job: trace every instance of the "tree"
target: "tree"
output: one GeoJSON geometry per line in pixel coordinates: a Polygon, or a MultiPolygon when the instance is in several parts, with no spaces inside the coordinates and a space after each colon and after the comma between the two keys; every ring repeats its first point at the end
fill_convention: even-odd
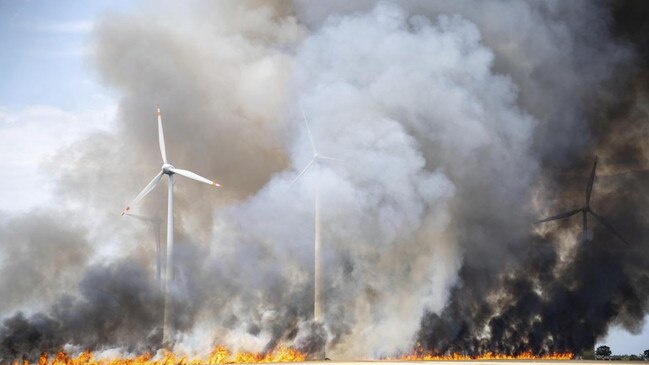
{"type": "Polygon", "coordinates": [[[612,352],[611,353],[610,347],[606,346],[607,345],[602,345],[597,348],[595,354],[597,359],[607,359],[611,356],[612,352]]]}
{"type": "Polygon", "coordinates": [[[648,349],[643,352],[643,356],[645,360],[649,360],[649,349],[648,349]]]}

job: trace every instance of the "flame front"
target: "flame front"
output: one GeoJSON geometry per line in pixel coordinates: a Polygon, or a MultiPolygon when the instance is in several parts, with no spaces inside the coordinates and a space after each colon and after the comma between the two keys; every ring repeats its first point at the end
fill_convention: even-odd
{"type": "MultiPolygon", "coordinates": [[[[298,362],[306,360],[306,355],[294,349],[286,347],[279,347],[272,351],[265,353],[241,352],[233,353],[223,346],[217,346],[206,358],[181,356],[168,351],[163,351],[161,356],[154,357],[151,353],[146,353],[141,355],[130,357],[106,358],[97,359],[93,352],[83,352],[75,356],[71,356],[64,352],[59,352],[57,355],[50,359],[47,354],[42,354],[37,365],[201,365],[224,364],[255,363],[298,362]]],[[[20,361],[14,361],[12,365],[21,365],[20,361]]],[[[22,365],[32,365],[27,361],[23,361],[22,365]]]]}
{"type": "Polygon", "coordinates": [[[501,354],[490,352],[474,356],[456,353],[445,355],[441,355],[423,352],[420,350],[415,350],[413,353],[401,356],[393,360],[406,361],[448,361],[455,360],[459,361],[476,360],[570,360],[574,358],[574,353],[554,353],[537,355],[531,352],[525,352],[514,355],[501,354]]]}
{"type": "MultiPolygon", "coordinates": [[[[64,352],[60,352],[55,356],[51,358],[46,354],[41,355],[37,365],[203,365],[257,363],[272,363],[301,362],[306,360],[307,355],[291,348],[281,347],[267,353],[239,352],[234,353],[224,346],[219,345],[206,357],[190,357],[179,355],[163,350],[159,356],[153,356],[150,352],[138,356],[109,358],[96,358],[94,352],[83,352],[75,356],[71,356],[64,352]]],[[[408,361],[456,361],[479,360],[570,360],[574,358],[574,353],[556,353],[536,355],[531,352],[525,352],[515,355],[500,354],[489,352],[475,356],[456,353],[445,355],[438,355],[424,352],[417,348],[413,353],[394,358],[390,358],[385,360],[408,361]]],[[[33,365],[26,361],[14,361],[12,365],[33,365]]]]}

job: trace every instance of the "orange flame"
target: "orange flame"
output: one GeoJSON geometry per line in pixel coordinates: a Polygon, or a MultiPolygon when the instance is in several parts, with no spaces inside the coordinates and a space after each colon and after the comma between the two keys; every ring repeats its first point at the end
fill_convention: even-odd
{"type": "MultiPolygon", "coordinates": [[[[172,352],[166,351],[162,351],[162,356],[156,357],[149,353],[130,357],[104,358],[96,359],[93,352],[83,352],[75,356],[71,356],[64,352],[60,352],[50,360],[47,354],[42,354],[37,365],[205,365],[251,363],[300,362],[306,360],[306,355],[294,349],[286,347],[279,347],[272,351],[265,353],[242,352],[232,353],[224,346],[216,346],[212,352],[205,358],[193,358],[177,355],[172,352]]],[[[21,361],[14,361],[12,365],[21,365],[21,361]]],[[[22,365],[32,365],[27,361],[23,361],[22,365]]]]}
{"type": "Polygon", "coordinates": [[[481,355],[473,356],[458,353],[454,353],[446,355],[439,355],[427,352],[423,352],[422,348],[417,348],[412,353],[404,355],[393,360],[406,361],[446,361],[457,360],[461,361],[474,360],[570,360],[574,358],[574,354],[570,353],[554,353],[538,355],[531,352],[525,352],[514,355],[502,354],[487,352],[481,355]]]}
{"type": "MultiPolygon", "coordinates": [[[[306,360],[306,355],[294,349],[281,346],[267,353],[239,352],[234,353],[224,346],[220,345],[215,347],[207,357],[188,357],[163,350],[160,356],[155,357],[150,353],[127,357],[105,358],[95,358],[94,352],[83,352],[75,356],[71,356],[62,351],[50,359],[47,354],[42,354],[37,364],[31,364],[27,361],[14,361],[11,365],[205,365],[228,364],[259,363],[302,362],[306,360]]],[[[489,352],[476,356],[472,356],[456,353],[445,355],[439,355],[423,352],[419,347],[411,353],[400,357],[386,359],[401,361],[450,361],[455,360],[459,361],[476,360],[570,360],[574,358],[574,353],[555,353],[540,355],[536,355],[531,352],[525,352],[515,355],[500,354],[489,352]]]]}

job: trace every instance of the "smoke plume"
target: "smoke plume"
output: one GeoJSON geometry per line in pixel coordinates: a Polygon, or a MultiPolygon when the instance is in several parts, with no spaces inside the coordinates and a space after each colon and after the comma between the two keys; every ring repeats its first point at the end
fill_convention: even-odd
{"type": "MultiPolygon", "coordinates": [[[[60,199],[75,208],[64,222],[46,215],[2,218],[15,221],[1,242],[0,272],[20,273],[21,281],[1,285],[3,323],[0,329],[0,358],[32,357],[64,347],[132,352],[155,350],[160,342],[161,296],[155,284],[155,252],[149,227],[118,214],[161,166],[153,110],[160,103],[169,159],[177,167],[192,170],[225,186],[219,190],[179,177],[175,185],[175,281],[172,287],[176,351],[205,352],[217,343],[253,351],[267,351],[282,343],[315,355],[326,346],[328,357],[369,358],[409,351],[416,345],[429,352],[579,352],[589,348],[615,323],[636,331],[649,308],[647,233],[647,40],[642,19],[626,21],[647,9],[633,2],[612,5],[603,2],[393,1],[269,1],[250,1],[146,3],[128,13],[105,14],[96,29],[96,67],[103,82],[120,96],[115,132],[96,134],[59,152],[55,173],[60,199]],[[596,153],[600,158],[592,206],[632,242],[627,247],[592,220],[587,242],[580,244],[577,219],[536,226],[532,223],[541,216],[583,206],[588,171],[596,153]],[[320,194],[324,272],[324,324],[313,322],[314,199],[317,188],[320,194]],[[291,184],[313,155],[302,113],[307,117],[318,153],[337,159],[323,161],[291,184]],[[43,305],[33,284],[41,276],[48,295],[43,305]],[[41,255],[44,248],[60,261],[41,255]]],[[[160,186],[135,209],[143,215],[165,214],[167,189],[160,186]]]]}

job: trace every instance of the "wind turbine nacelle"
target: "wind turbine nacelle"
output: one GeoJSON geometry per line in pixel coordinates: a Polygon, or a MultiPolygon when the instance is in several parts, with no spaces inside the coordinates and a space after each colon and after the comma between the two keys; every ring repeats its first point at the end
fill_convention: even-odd
{"type": "Polygon", "coordinates": [[[162,170],[164,174],[171,175],[175,173],[170,170],[174,168],[175,167],[170,164],[165,164],[162,166],[162,170]]]}

